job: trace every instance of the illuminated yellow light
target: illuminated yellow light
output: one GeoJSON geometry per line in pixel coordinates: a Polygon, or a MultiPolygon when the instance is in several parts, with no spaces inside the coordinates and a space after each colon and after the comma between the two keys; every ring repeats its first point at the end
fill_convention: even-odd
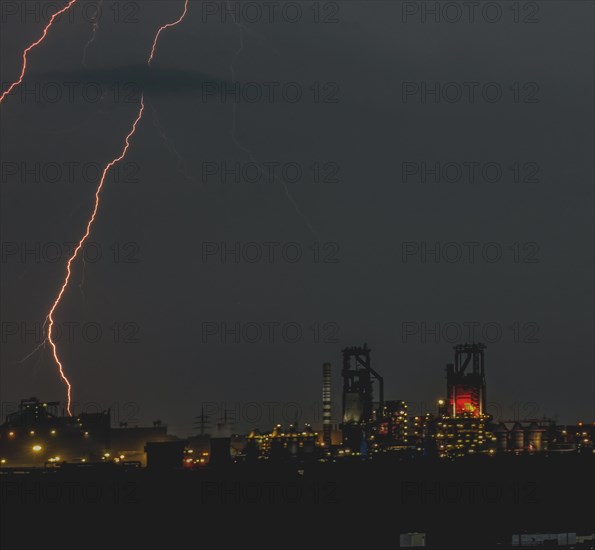
{"type": "Polygon", "coordinates": [[[107,458],[111,457],[110,456],[110,453],[104,453],[104,454],[103,456],[107,458]]]}
{"type": "Polygon", "coordinates": [[[1,458],[0,463],[5,464],[7,462],[6,459],[2,459],[1,458]]]}
{"type": "Polygon", "coordinates": [[[29,432],[31,436],[35,435],[35,431],[32,430],[29,432]]]}
{"type": "Polygon", "coordinates": [[[42,450],[42,446],[38,445],[34,445],[32,448],[33,451],[36,452],[40,452],[42,450]]]}
{"type": "Polygon", "coordinates": [[[124,459],[125,457],[125,455],[121,454],[119,457],[120,459],[124,459]]]}
{"type": "Polygon", "coordinates": [[[12,431],[8,433],[9,437],[14,437],[15,435],[16,434],[12,431]]]}
{"type": "Polygon", "coordinates": [[[53,435],[57,434],[56,433],[56,430],[51,430],[50,434],[51,433],[53,435]]]}

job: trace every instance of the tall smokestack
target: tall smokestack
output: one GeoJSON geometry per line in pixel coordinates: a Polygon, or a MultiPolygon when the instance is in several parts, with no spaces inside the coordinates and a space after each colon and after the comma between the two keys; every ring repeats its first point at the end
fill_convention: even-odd
{"type": "Polygon", "coordinates": [[[322,397],[323,419],[323,440],[325,447],[331,448],[331,432],[332,428],[331,419],[331,373],[332,375],[331,367],[331,363],[323,363],[323,378],[322,397]]]}

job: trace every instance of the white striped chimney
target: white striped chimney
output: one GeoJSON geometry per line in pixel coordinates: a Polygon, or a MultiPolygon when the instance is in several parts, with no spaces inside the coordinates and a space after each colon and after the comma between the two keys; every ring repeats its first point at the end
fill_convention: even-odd
{"type": "Polygon", "coordinates": [[[331,444],[331,432],[332,428],[331,417],[331,408],[332,404],[331,399],[331,375],[332,377],[331,363],[327,362],[323,364],[323,377],[322,398],[323,420],[323,440],[325,447],[330,448],[331,444]]]}

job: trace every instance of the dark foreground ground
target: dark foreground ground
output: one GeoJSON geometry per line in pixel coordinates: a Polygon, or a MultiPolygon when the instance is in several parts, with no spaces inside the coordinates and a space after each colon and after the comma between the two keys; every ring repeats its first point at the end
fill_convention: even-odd
{"type": "Polygon", "coordinates": [[[120,467],[79,468],[20,473],[4,471],[0,478],[0,548],[4,549],[153,549],[157,550],[200,549],[399,549],[399,533],[426,532],[428,548],[510,548],[512,533],[595,532],[595,455],[567,455],[563,456],[480,457],[452,462],[430,460],[273,466],[269,464],[188,471],[152,472],[148,470],[127,470],[120,467]]]}

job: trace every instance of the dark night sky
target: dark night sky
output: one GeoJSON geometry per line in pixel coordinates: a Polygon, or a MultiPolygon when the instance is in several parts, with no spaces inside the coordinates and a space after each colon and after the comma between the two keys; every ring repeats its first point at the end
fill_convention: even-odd
{"type": "MultiPolygon", "coordinates": [[[[204,81],[222,86],[231,79],[230,65],[240,46],[240,30],[233,22],[201,17],[207,3],[192,1],[186,21],[162,34],[151,74],[143,68],[157,27],[178,17],[182,2],[138,1],[137,22],[114,21],[110,1],[84,68],[81,55],[92,30],[81,14],[52,28],[46,42],[31,55],[27,86],[47,90],[50,82],[97,82],[109,93],[95,104],[75,92],[75,101],[39,102],[18,93],[1,105],[2,213],[2,414],[25,396],[64,400],[65,393],[47,349],[22,364],[14,363],[35,347],[35,340],[5,333],[15,323],[28,327],[43,321],[63,278],[66,254],[57,262],[7,255],[7,247],[78,241],[91,208],[95,184],[75,169],[75,181],[19,181],[5,172],[12,163],[107,163],[119,150],[139,107],[110,95],[115,82],[137,82],[144,86],[148,107],[125,161],[139,166],[136,181],[107,182],[91,240],[101,247],[102,259],[87,264],[81,293],[82,263],[76,263],[70,288],[57,314],[59,322],[99,323],[104,331],[99,342],[63,341],[58,345],[79,407],[111,407],[120,411],[116,419],[147,423],[159,417],[180,435],[186,435],[202,403],[298,403],[308,412],[320,399],[321,363],[330,359],[335,367],[335,408],[338,413],[341,348],[369,343],[374,367],[385,377],[386,397],[409,400],[413,409],[432,408],[435,399],[444,395],[444,365],[451,360],[452,342],[402,338],[403,323],[492,323],[502,327],[502,337],[487,350],[488,398],[504,417],[550,415],[565,423],[593,416],[593,222],[593,76],[593,3],[541,1],[537,24],[512,23],[511,3],[504,3],[501,22],[420,23],[418,16],[402,22],[402,1],[340,1],[336,24],[315,24],[311,2],[303,2],[302,21],[247,24],[244,45],[233,66],[239,82],[298,82],[305,94],[299,102],[238,103],[237,138],[259,161],[296,162],[305,169],[302,181],[286,185],[305,218],[299,216],[280,183],[201,183],[203,163],[248,163],[250,157],[231,140],[233,104],[200,97],[204,81]],[[505,169],[501,182],[403,183],[402,162],[499,162],[505,169]],[[499,102],[420,103],[418,96],[402,102],[402,82],[499,82],[505,94],[499,102]],[[305,252],[300,262],[225,262],[201,259],[202,242],[298,242],[305,252]],[[497,242],[504,252],[501,261],[421,263],[419,257],[401,260],[402,242],[497,242]],[[283,342],[277,330],[275,343],[225,343],[200,335],[204,322],[263,323],[299,323],[304,333],[299,343],[283,342]],[[537,163],[540,181],[515,183],[508,168],[514,161],[537,163]],[[309,89],[316,82],[338,83],[338,103],[315,103],[309,89]],[[339,165],[338,182],[315,182],[307,170],[315,161],[339,165]],[[315,241],[338,243],[337,263],[315,263],[310,248],[315,241]],[[538,82],[537,103],[514,103],[513,82],[538,82]],[[516,242],[538,244],[537,263],[516,263],[509,248],[516,242]],[[138,243],[138,263],[114,262],[113,244],[138,243]],[[137,343],[115,342],[112,327],[129,321],[139,327],[137,343]],[[193,182],[176,169],[178,161],[153,123],[153,107],[193,182]],[[336,342],[316,342],[310,325],[337,324],[336,342]],[[528,336],[526,322],[538,325],[537,342],[515,342],[513,324],[522,325],[521,340],[528,336]]],[[[1,20],[2,83],[16,79],[22,49],[40,34],[41,22],[9,15],[1,20]]]]}

